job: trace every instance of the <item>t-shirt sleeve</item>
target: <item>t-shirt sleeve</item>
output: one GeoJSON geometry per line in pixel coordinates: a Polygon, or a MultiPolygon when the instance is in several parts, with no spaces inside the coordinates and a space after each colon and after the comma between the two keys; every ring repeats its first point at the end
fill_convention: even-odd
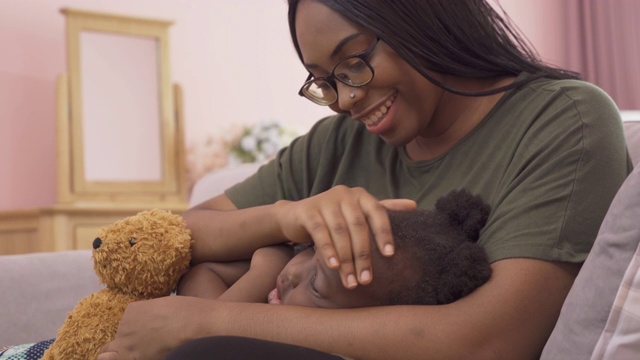
{"type": "Polygon", "coordinates": [[[494,210],[482,235],[481,242],[485,247],[492,261],[508,258],[527,257],[556,261],[583,262],[591,248],[603,218],[616,192],[631,169],[625,145],[619,113],[614,103],[604,92],[594,86],[576,81],[557,89],[543,89],[539,91],[555,91],[540,107],[536,119],[523,137],[499,186],[500,197],[494,200],[494,210]]]}

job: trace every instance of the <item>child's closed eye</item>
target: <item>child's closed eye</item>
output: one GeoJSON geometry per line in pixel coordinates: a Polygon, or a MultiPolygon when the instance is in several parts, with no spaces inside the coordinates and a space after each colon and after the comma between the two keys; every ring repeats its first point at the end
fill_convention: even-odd
{"type": "Polygon", "coordinates": [[[313,274],[309,282],[311,288],[313,292],[319,295],[319,293],[316,287],[316,284],[317,272],[313,274]]]}

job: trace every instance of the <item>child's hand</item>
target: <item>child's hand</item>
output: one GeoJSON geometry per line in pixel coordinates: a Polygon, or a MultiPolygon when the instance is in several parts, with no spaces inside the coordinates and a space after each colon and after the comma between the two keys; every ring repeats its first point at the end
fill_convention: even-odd
{"type": "Polygon", "coordinates": [[[288,245],[276,245],[274,246],[270,246],[257,249],[252,256],[250,268],[252,270],[258,270],[263,271],[266,269],[279,269],[280,272],[293,256],[294,252],[292,246],[288,245]]]}

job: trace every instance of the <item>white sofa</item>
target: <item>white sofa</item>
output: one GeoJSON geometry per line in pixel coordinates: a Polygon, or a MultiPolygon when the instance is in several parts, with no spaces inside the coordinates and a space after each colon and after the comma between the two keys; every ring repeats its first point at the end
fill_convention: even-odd
{"type": "MultiPolygon", "coordinates": [[[[27,343],[53,338],[69,310],[84,296],[100,288],[92,267],[90,251],[69,251],[65,252],[0,256],[0,346],[27,343]]],[[[619,286],[630,259],[636,251],[640,237],[640,223],[635,220],[631,221],[631,233],[635,238],[625,239],[623,244],[617,243],[618,219],[628,214],[636,214],[640,219],[640,166],[638,166],[621,190],[608,213],[603,225],[607,233],[597,238],[594,250],[583,267],[569,296],[555,330],[543,355],[543,359],[588,359],[607,319],[619,286]]],[[[258,165],[252,164],[217,171],[204,177],[195,185],[190,204],[195,205],[220,192],[230,185],[243,179],[256,170],[258,165]]],[[[632,156],[636,165],[640,159],[640,119],[625,122],[625,131],[632,156]]]]}

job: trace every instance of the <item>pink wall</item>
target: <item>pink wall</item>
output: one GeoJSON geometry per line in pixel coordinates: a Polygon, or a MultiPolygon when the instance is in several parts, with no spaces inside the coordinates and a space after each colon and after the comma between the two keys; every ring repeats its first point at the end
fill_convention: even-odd
{"type": "Polygon", "coordinates": [[[64,67],[62,36],[51,36],[62,31],[62,23],[54,16],[42,17],[37,14],[29,21],[25,21],[26,10],[34,4],[17,5],[4,3],[0,7],[0,42],[2,49],[0,62],[0,209],[25,204],[51,203],[54,199],[55,187],[55,111],[55,79],[64,67]]]}
{"type": "Polygon", "coordinates": [[[561,35],[564,30],[565,13],[564,12],[563,0],[491,0],[495,5],[495,1],[499,1],[499,3],[517,27],[522,32],[539,54],[544,61],[560,67],[567,67],[568,63],[565,48],[564,39],[561,35]]]}
{"type": "MultiPolygon", "coordinates": [[[[328,109],[316,106],[295,94],[306,73],[298,61],[290,42],[286,20],[286,1],[282,0],[40,0],[3,0],[0,4],[0,139],[0,210],[49,205],[55,203],[56,175],[55,138],[55,79],[65,68],[64,16],[58,10],[65,7],[171,20],[176,21],[170,31],[171,62],[172,79],[184,87],[186,143],[198,142],[210,136],[225,134],[234,123],[249,124],[268,118],[278,118],[298,132],[303,132],[316,120],[329,113],[328,109]]],[[[562,67],[567,66],[565,47],[559,35],[564,31],[563,0],[500,0],[501,4],[545,60],[562,67]]]]}
{"type": "Polygon", "coordinates": [[[185,102],[185,127],[187,143],[201,141],[207,137],[225,134],[234,123],[251,124],[267,118],[278,118],[298,132],[303,132],[316,120],[329,113],[327,109],[316,106],[296,95],[296,91],[307,74],[298,61],[290,41],[286,20],[286,1],[244,0],[240,1],[210,0],[3,0],[0,4],[0,175],[0,210],[51,205],[55,203],[56,181],[55,133],[56,121],[55,80],[66,68],[64,17],[58,10],[64,7],[170,20],[175,21],[170,30],[170,62],[173,81],[182,85],[185,102]]]}

